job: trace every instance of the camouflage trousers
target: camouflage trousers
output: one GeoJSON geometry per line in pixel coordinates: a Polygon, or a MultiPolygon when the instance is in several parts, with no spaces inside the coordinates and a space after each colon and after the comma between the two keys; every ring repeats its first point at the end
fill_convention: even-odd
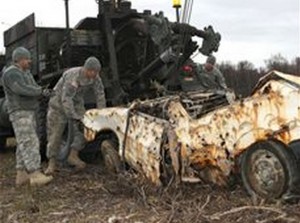
{"type": "Polygon", "coordinates": [[[36,130],[36,120],[34,111],[27,111],[24,110],[20,111],[16,111],[10,114],[9,117],[13,127],[17,144],[16,157],[16,170],[25,170],[29,172],[32,172],[36,170],[40,169],[41,162],[39,141],[36,130]]]}
{"type": "MultiPolygon", "coordinates": [[[[66,130],[66,128],[68,124],[68,118],[65,114],[64,112],[59,109],[49,106],[47,116],[47,137],[48,141],[47,148],[47,156],[49,159],[52,158],[57,158],[59,151],[61,147],[62,141],[65,136],[65,139],[67,134],[64,134],[66,130]]],[[[82,150],[85,144],[85,141],[83,133],[79,130],[77,123],[73,123],[73,130],[74,136],[73,140],[71,144],[71,148],[77,150],[77,151],[82,150]]]]}

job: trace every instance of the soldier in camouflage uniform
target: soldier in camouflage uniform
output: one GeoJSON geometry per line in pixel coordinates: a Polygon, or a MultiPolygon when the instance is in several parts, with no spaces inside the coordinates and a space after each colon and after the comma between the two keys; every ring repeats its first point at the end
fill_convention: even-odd
{"type": "MultiPolygon", "coordinates": [[[[72,68],[66,71],[62,76],[54,88],[55,96],[50,99],[47,117],[48,144],[47,147],[47,156],[49,159],[49,164],[45,174],[52,174],[56,169],[57,157],[59,150],[64,130],[69,120],[80,120],[82,119],[85,112],[84,101],[84,95],[87,90],[93,88],[96,98],[97,108],[101,108],[106,107],[106,103],[104,89],[99,73],[101,69],[101,65],[98,59],[94,57],[89,57],[85,62],[84,66],[72,68]]],[[[70,153],[68,157],[68,163],[74,166],[78,169],[82,169],[85,167],[85,163],[78,157],[78,152],[83,148],[85,143],[83,133],[79,131],[77,121],[74,121],[74,139],[71,145],[70,153]]]]}
{"type": "Polygon", "coordinates": [[[36,131],[36,121],[35,114],[38,104],[38,98],[45,93],[39,85],[37,85],[32,75],[29,71],[31,60],[31,56],[29,51],[23,47],[18,47],[12,53],[13,64],[5,70],[2,79],[5,95],[7,102],[7,106],[9,117],[13,127],[17,143],[16,158],[16,167],[17,171],[16,180],[16,185],[21,185],[30,182],[30,185],[44,185],[52,180],[52,176],[46,176],[40,171],[41,163],[41,159],[39,151],[39,140],[36,131]]]}
{"type": "Polygon", "coordinates": [[[196,72],[199,85],[199,88],[205,90],[227,90],[228,88],[226,84],[225,79],[223,75],[219,70],[219,69],[215,67],[216,59],[214,56],[209,56],[206,61],[207,62],[203,65],[197,65],[197,68],[196,72]]]}
{"type": "Polygon", "coordinates": [[[205,64],[198,64],[191,60],[188,60],[183,66],[179,76],[179,80],[181,87],[182,91],[192,91],[199,90],[206,91],[219,90],[224,91],[228,90],[223,74],[215,67],[216,60],[214,56],[209,56],[207,59],[205,64]]]}

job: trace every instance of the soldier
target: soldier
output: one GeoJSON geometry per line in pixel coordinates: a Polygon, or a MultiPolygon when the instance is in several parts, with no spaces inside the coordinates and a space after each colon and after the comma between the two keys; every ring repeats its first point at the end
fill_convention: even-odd
{"type": "Polygon", "coordinates": [[[47,117],[48,142],[47,149],[47,155],[49,162],[46,174],[52,174],[56,169],[57,157],[64,130],[67,124],[68,120],[76,120],[73,127],[74,133],[74,139],[71,145],[70,153],[67,160],[69,164],[74,166],[78,169],[82,169],[85,168],[85,164],[78,156],[79,151],[83,148],[85,143],[83,134],[79,131],[77,122],[82,119],[85,112],[84,101],[84,93],[89,89],[93,88],[96,98],[96,103],[98,108],[102,108],[106,106],[104,88],[99,73],[101,70],[101,65],[98,59],[94,57],[89,57],[85,62],[83,67],[77,67],[66,70],[54,88],[55,96],[50,99],[47,117]]]}
{"type": "Polygon", "coordinates": [[[39,149],[39,140],[36,131],[36,121],[35,114],[38,104],[38,98],[44,94],[45,95],[48,91],[43,91],[41,87],[37,84],[29,70],[31,62],[31,56],[29,51],[23,47],[18,47],[13,52],[12,56],[13,64],[6,69],[2,77],[3,85],[6,99],[9,118],[12,123],[17,143],[16,158],[16,167],[17,171],[16,178],[16,186],[22,185],[28,182],[33,186],[35,185],[40,186],[48,183],[54,178],[51,176],[46,176],[40,171],[41,165],[41,159],[39,149]]]}
{"type": "Polygon", "coordinates": [[[201,89],[206,90],[227,90],[228,88],[225,82],[225,79],[223,75],[219,70],[219,69],[215,67],[216,59],[215,57],[211,55],[207,59],[205,64],[203,65],[198,65],[197,67],[197,71],[196,71],[198,82],[200,86],[201,89]]]}

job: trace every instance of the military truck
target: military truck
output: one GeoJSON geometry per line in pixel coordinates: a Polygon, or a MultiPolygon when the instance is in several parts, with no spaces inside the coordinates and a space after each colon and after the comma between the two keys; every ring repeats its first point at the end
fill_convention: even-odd
{"type": "MultiPolygon", "coordinates": [[[[30,50],[32,57],[32,72],[38,83],[45,87],[53,87],[66,68],[82,65],[88,56],[94,55],[101,61],[103,68],[101,75],[104,83],[107,102],[107,106],[113,106],[123,104],[138,98],[155,98],[160,92],[161,86],[174,89],[178,84],[174,79],[179,71],[182,64],[197,50],[206,56],[218,50],[221,37],[210,25],[201,30],[187,24],[169,21],[162,12],[153,14],[149,9],[141,13],[132,8],[130,1],[109,1],[97,0],[98,13],[97,17],[87,17],[78,22],[74,28],[59,28],[39,27],[35,26],[35,14],[30,15],[9,29],[4,34],[4,43],[6,51],[5,59],[8,66],[11,61],[11,56],[14,49],[19,46],[23,46],[30,50]],[[200,48],[196,40],[191,40],[193,36],[201,38],[202,43],[200,48]]],[[[45,114],[47,107],[47,100],[42,100],[39,112],[39,123],[40,132],[45,132],[45,114]]],[[[4,123],[0,122],[2,139],[11,134],[11,129],[7,120],[7,116],[4,111],[2,119],[4,123]]],[[[86,95],[86,107],[93,107],[93,91],[86,95]]],[[[41,133],[42,144],[46,143],[45,133],[41,133]]],[[[0,98],[4,96],[2,87],[0,89],[0,98]]],[[[68,25],[68,16],[66,16],[67,23],[68,25]]]]}

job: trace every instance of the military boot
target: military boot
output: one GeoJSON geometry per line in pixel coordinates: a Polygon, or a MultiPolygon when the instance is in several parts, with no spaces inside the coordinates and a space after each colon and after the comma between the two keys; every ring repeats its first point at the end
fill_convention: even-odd
{"type": "Polygon", "coordinates": [[[85,168],[86,167],[86,163],[81,160],[78,155],[79,152],[73,149],[72,148],[68,157],[68,160],[67,160],[69,164],[75,166],[76,169],[80,170],[85,168]]]}
{"type": "Polygon", "coordinates": [[[50,182],[51,180],[52,182],[53,177],[51,176],[47,176],[42,173],[43,172],[38,171],[34,171],[34,172],[30,174],[30,185],[33,186],[41,186],[46,184],[50,182]]]}
{"type": "Polygon", "coordinates": [[[17,170],[16,179],[16,186],[20,186],[25,184],[29,182],[29,173],[28,175],[27,171],[23,170],[17,170]]]}
{"type": "Polygon", "coordinates": [[[50,158],[50,160],[49,160],[47,169],[45,170],[45,174],[48,175],[50,175],[54,173],[56,169],[56,160],[54,158],[50,158]]]}

